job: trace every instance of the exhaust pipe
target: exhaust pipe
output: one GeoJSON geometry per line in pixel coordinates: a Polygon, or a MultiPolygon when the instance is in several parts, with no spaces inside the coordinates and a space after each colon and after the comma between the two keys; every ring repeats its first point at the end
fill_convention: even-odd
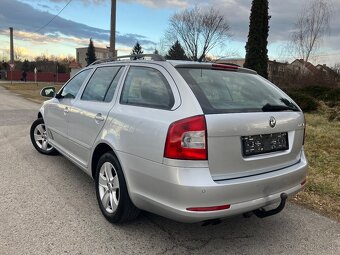
{"type": "Polygon", "coordinates": [[[216,225],[220,224],[222,221],[219,219],[215,219],[211,220],[208,220],[203,222],[201,226],[216,225]]]}

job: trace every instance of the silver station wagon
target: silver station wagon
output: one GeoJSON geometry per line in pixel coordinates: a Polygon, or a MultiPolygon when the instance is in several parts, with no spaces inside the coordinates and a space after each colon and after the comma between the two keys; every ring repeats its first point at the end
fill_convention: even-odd
{"type": "Polygon", "coordinates": [[[149,55],[121,57],[105,61],[98,61],[80,71],[66,83],[57,94],[53,87],[44,88],[40,95],[52,98],[43,104],[31,129],[30,134],[33,145],[40,153],[51,155],[59,152],[78,166],[94,179],[98,204],[105,218],[114,224],[136,219],[141,209],[181,222],[199,222],[215,224],[225,217],[240,214],[264,217],[278,213],[284,208],[287,197],[296,193],[306,184],[307,163],[303,148],[305,129],[305,122],[303,113],[296,103],[277,87],[251,70],[228,64],[202,63],[183,61],[166,61],[160,55],[149,55]]]}

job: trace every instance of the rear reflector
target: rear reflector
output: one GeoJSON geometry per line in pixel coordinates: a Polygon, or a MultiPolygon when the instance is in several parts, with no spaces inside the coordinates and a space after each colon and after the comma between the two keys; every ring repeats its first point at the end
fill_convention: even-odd
{"type": "Polygon", "coordinates": [[[212,64],[212,69],[219,70],[226,70],[235,71],[240,67],[232,65],[220,64],[212,64]]]}
{"type": "Polygon", "coordinates": [[[306,184],[307,180],[306,178],[305,180],[304,180],[300,183],[302,187],[303,186],[306,184]]]}
{"type": "Polygon", "coordinates": [[[230,205],[228,204],[226,205],[215,206],[207,207],[192,207],[185,209],[188,211],[204,212],[211,211],[215,211],[229,209],[230,207],[230,205]]]}

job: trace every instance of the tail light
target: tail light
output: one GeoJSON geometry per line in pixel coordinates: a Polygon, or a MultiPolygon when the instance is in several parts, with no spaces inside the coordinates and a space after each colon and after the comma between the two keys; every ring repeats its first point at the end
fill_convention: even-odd
{"type": "Polygon", "coordinates": [[[165,145],[164,157],[173,159],[190,160],[207,160],[207,133],[205,117],[201,115],[180,120],[173,123],[169,127],[165,145]]]}

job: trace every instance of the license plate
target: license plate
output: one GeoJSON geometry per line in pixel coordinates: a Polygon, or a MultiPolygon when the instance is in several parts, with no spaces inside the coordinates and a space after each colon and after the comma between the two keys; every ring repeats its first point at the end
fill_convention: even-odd
{"type": "Polygon", "coordinates": [[[283,133],[264,134],[260,135],[246,136],[242,136],[241,138],[242,142],[243,154],[244,156],[248,156],[266,153],[278,151],[287,150],[289,149],[288,138],[288,133],[286,132],[281,132],[283,133]]]}

